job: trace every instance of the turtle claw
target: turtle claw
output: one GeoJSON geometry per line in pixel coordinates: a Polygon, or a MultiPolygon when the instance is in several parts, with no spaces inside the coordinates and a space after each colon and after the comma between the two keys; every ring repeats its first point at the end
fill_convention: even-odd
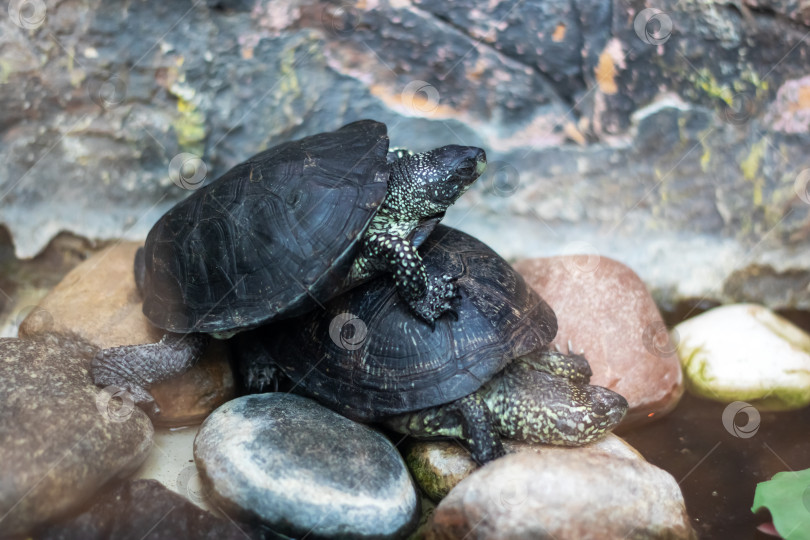
{"type": "Polygon", "coordinates": [[[448,274],[444,274],[440,276],[430,276],[428,279],[428,286],[423,297],[411,303],[412,310],[435,329],[435,325],[434,321],[444,313],[449,312],[455,313],[456,321],[458,316],[452,306],[451,301],[457,298],[459,294],[457,286],[453,277],[448,274]]]}
{"type": "MultiPolygon", "coordinates": [[[[568,354],[571,354],[584,355],[584,348],[580,348],[579,352],[574,352],[574,349],[572,345],[572,341],[569,339],[567,343],[568,349],[568,354]]],[[[560,349],[558,344],[556,345],[558,352],[560,352],[560,349]]]]}
{"type": "Polygon", "coordinates": [[[136,402],[141,409],[151,418],[154,419],[160,416],[162,411],[156,401],[155,402],[153,398],[152,401],[146,402],[136,402]]]}
{"type": "Polygon", "coordinates": [[[263,366],[251,366],[245,378],[245,385],[247,390],[253,393],[277,392],[279,384],[278,377],[278,371],[276,366],[265,365],[263,366]]]}

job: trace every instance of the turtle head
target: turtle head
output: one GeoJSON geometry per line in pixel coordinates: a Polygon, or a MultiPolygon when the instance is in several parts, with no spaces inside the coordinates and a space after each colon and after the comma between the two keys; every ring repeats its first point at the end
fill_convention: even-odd
{"type": "Polygon", "coordinates": [[[450,145],[422,153],[405,155],[392,163],[388,194],[386,202],[391,209],[401,213],[403,219],[422,219],[440,215],[462,195],[483,172],[486,167],[486,154],[482,148],[450,145]]]}
{"type": "Polygon", "coordinates": [[[487,386],[490,393],[485,397],[498,420],[503,435],[524,440],[564,446],[578,446],[598,440],[620,423],[628,408],[628,401],[622,396],[606,388],[574,382],[566,378],[535,369],[524,363],[518,362],[509,365],[503,373],[501,382],[487,386]]]}

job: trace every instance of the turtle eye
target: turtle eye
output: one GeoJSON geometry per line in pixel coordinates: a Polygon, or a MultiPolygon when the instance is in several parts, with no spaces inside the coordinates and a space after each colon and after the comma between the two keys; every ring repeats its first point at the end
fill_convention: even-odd
{"type": "Polygon", "coordinates": [[[593,410],[595,414],[602,415],[606,415],[610,410],[610,406],[605,402],[596,400],[593,404],[593,410]]]}
{"type": "Polygon", "coordinates": [[[468,177],[473,175],[476,169],[476,165],[474,161],[470,159],[466,159],[456,168],[457,174],[463,176],[468,177]]]}

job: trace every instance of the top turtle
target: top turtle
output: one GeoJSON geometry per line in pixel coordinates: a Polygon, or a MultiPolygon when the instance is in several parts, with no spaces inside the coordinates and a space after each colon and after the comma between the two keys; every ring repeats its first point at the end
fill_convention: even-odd
{"type": "Polygon", "coordinates": [[[245,161],[168,211],[149,232],[144,249],[143,312],[153,324],[168,331],[219,333],[254,326],[269,320],[301,314],[378,272],[389,271],[397,276],[397,288],[418,315],[430,322],[447,309],[451,286],[439,276],[428,278],[414,248],[422,241],[447,209],[482,172],[486,162],[482,149],[451,145],[422,154],[406,155],[389,163],[386,125],[365,119],[329,133],[318,134],[271,148],[245,161]]]}
{"type": "Polygon", "coordinates": [[[450,275],[428,275],[416,249],[444,215],[445,210],[478,178],[487,165],[484,151],[479,148],[452,145],[417,154],[390,150],[385,124],[363,119],[331,132],[318,134],[270,148],[240,164],[172,208],[154,225],[135,263],[135,275],[144,300],[143,312],[153,324],[171,333],[188,334],[181,337],[168,334],[157,344],[114,348],[101,351],[92,365],[97,384],[115,384],[131,390],[138,401],[151,401],[146,387],[186,370],[196,361],[209,334],[223,338],[270,321],[302,314],[375,275],[387,272],[393,274],[398,292],[419,317],[431,323],[451,307],[450,300],[456,296],[456,287],[450,275]]]}

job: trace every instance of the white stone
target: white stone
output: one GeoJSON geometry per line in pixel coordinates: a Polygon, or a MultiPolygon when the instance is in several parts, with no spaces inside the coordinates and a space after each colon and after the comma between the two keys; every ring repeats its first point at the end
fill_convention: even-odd
{"type": "Polygon", "coordinates": [[[785,410],[802,408],[810,404],[810,336],[788,321],[762,306],[751,304],[737,304],[717,308],[677,325],[674,330],[673,341],[678,343],[678,351],[689,390],[703,397],[723,402],[744,401],[762,410],[785,410]]]}

